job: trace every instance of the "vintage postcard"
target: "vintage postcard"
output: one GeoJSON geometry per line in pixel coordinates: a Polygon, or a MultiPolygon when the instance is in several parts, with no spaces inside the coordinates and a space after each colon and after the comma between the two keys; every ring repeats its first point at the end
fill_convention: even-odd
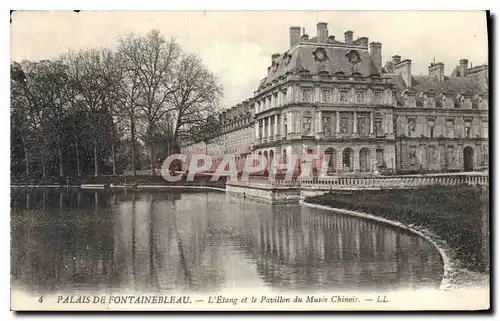
{"type": "Polygon", "coordinates": [[[488,34],[489,12],[478,11],[14,11],[11,16],[10,95],[10,152],[11,310],[95,311],[269,311],[351,311],[490,310],[489,138],[490,120],[488,34]]]}

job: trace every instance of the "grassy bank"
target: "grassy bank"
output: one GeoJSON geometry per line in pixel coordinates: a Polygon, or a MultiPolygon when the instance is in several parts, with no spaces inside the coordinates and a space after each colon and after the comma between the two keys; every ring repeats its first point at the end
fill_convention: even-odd
{"type": "Polygon", "coordinates": [[[432,186],[424,188],[411,190],[390,190],[370,191],[334,192],[319,196],[307,198],[307,202],[338,208],[360,211],[409,224],[414,224],[431,230],[448,243],[449,246],[455,250],[457,258],[468,268],[474,271],[483,272],[489,271],[489,193],[487,188],[478,186],[432,186]]]}

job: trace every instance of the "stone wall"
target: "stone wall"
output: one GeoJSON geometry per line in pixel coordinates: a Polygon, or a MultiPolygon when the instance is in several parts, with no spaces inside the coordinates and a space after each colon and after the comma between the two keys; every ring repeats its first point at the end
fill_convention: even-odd
{"type": "Polygon", "coordinates": [[[300,190],[295,187],[276,187],[271,184],[259,183],[246,183],[235,182],[226,184],[226,193],[242,197],[270,203],[298,203],[300,196],[300,190]]]}

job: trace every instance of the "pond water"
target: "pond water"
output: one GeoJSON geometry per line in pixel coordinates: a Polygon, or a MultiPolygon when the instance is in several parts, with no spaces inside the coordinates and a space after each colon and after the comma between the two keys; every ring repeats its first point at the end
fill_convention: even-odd
{"type": "Polygon", "coordinates": [[[142,293],[230,291],[236,289],[293,291],[312,290],[319,291],[359,289],[383,291],[401,289],[438,288],[442,277],[443,270],[441,256],[430,243],[412,234],[374,222],[298,205],[271,205],[214,192],[157,191],[149,192],[123,192],[68,190],[28,190],[12,189],[11,194],[11,277],[13,288],[40,293],[91,291],[105,291],[111,293],[130,291],[142,293]]]}

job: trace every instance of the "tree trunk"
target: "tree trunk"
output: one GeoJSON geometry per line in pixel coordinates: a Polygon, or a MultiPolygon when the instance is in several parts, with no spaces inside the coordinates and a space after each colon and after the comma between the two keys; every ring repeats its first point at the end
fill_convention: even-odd
{"type": "Polygon", "coordinates": [[[81,176],[80,165],[79,154],[79,150],[78,141],[75,139],[76,158],[77,168],[77,176],[81,176]]]}
{"type": "Polygon", "coordinates": [[[44,145],[43,143],[40,149],[41,164],[42,176],[44,179],[46,176],[45,159],[44,154],[44,145]]]}
{"type": "Polygon", "coordinates": [[[150,160],[151,172],[151,176],[154,176],[155,174],[155,168],[154,163],[155,165],[154,156],[154,150],[155,152],[153,137],[153,131],[151,127],[151,125],[149,129],[149,134],[150,152],[150,160]]]}
{"type": "Polygon", "coordinates": [[[23,146],[24,154],[25,168],[26,178],[29,178],[30,173],[29,168],[29,160],[27,146],[26,141],[24,135],[21,130],[21,138],[23,146]]]}
{"type": "Polygon", "coordinates": [[[93,141],[94,159],[94,176],[98,176],[98,164],[97,147],[97,135],[95,127],[95,125],[94,124],[93,137],[93,141]]]}
{"type": "Polygon", "coordinates": [[[154,144],[151,140],[150,145],[150,154],[151,152],[150,160],[151,172],[151,176],[153,176],[155,175],[154,156],[154,144]]]}
{"type": "Polygon", "coordinates": [[[135,147],[136,143],[135,130],[135,121],[133,115],[131,118],[130,116],[131,128],[131,152],[132,164],[132,168],[133,176],[136,176],[136,152],[135,147]]]}
{"type": "Polygon", "coordinates": [[[59,176],[62,177],[64,176],[63,166],[62,153],[60,142],[58,144],[58,151],[59,169],[59,176]]]}
{"type": "Polygon", "coordinates": [[[112,151],[112,163],[113,175],[115,176],[117,175],[116,170],[116,156],[115,143],[113,138],[111,145],[112,151]]]}

